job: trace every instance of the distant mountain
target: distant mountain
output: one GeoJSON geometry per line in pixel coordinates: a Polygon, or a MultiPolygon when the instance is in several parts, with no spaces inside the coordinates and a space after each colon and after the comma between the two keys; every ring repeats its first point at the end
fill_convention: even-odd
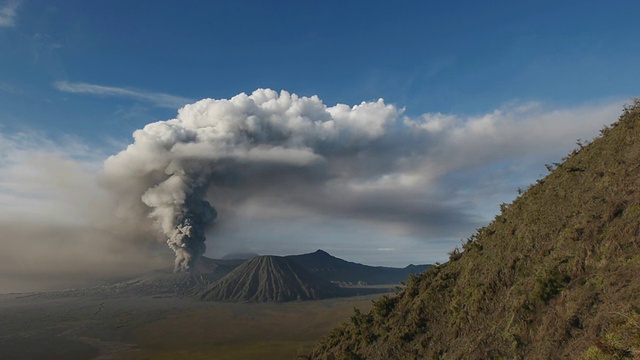
{"type": "Polygon", "coordinates": [[[561,163],[547,166],[550,174],[534,184],[511,204],[501,204],[501,212],[490,224],[480,229],[459,249],[452,251],[448,262],[409,279],[405,288],[396,296],[384,296],[374,303],[370,312],[355,312],[347,322],[324,338],[308,355],[311,359],[640,359],[640,99],[636,99],[633,106],[626,107],[618,122],[601,130],[601,137],[586,145],[582,143],[561,163]]]}
{"type": "Polygon", "coordinates": [[[370,266],[347,261],[333,256],[322,250],[318,250],[313,253],[287,256],[287,258],[296,262],[310,272],[328,281],[339,283],[374,285],[385,284],[398,284],[408,278],[409,274],[418,274],[423,272],[432,265],[410,265],[404,268],[397,268],[378,266],[370,266]]]}
{"type": "Polygon", "coordinates": [[[334,297],[341,295],[341,289],[335,285],[312,274],[293,260],[285,257],[275,256],[259,256],[249,260],[231,272],[214,284],[207,286],[205,290],[199,292],[195,295],[202,300],[209,301],[237,301],[260,302],[279,302],[299,300],[310,300],[334,297]]]}
{"type": "Polygon", "coordinates": [[[306,300],[340,296],[354,296],[392,291],[394,288],[372,287],[341,288],[336,285],[386,285],[398,283],[410,273],[420,273],[429,265],[409,266],[402,269],[398,268],[376,267],[349,262],[332,256],[320,249],[313,253],[283,257],[271,256],[257,256],[251,253],[236,253],[225,256],[235,259],[215,259],[200,257],[194,266],[187,272],[174,273],[170,268],[152,271],[130,279],[92,287],[44,293],[40,296],[134,296],[138,297],[151,296],[195,296],[204,300],[235,301],[275,301],[306,300]],[[253,258],[249,260],[241,259],[246,257],[253,258]],[[247,284],[242,281],[252,282],[247,284]]]}

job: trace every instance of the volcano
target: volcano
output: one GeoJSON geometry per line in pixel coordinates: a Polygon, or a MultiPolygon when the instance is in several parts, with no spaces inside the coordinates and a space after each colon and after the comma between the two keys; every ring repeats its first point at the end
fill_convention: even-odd
{"type": "Polygon", "coordinates": [[[282,302],[300,300],[312,300],[340,296],[342,290],[337,286],[316,276],[294,261],[285,257],[275,256],[259,256],[249,260],[218,281],[197,294],[198,299],[209,301],[235,301],[258,302],[282,302]]]}

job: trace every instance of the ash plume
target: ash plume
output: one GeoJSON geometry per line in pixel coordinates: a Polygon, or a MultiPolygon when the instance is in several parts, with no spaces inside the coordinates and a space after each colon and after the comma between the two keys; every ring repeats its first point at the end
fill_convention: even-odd
{"type": "Polygon", "coordinates": [[[575,132],[575,126],[566,125],[554,133],[555,140],[540,131],[540,123],[556,124],[561,114],[527,117],[528,106],[505,112],[501,110],[476,118],[463,119],[452,115],[426,114],[414,119],[403,115],[404,110],[386,103],[381,99],[352,106],[341,104],[326,106],[317,96],[303,97],[284,91],[258,89],[249,95],[242,93],[229,99],[205,99],[181,108],[176,118],[149,124],[133,133],[134,142],[121,152],[108,158],[104,163],[103,182],[118,203],[117,215],[124,221],[143,224],[151,218],[161,237],[175,253],[175,271],[189,270],[206,249],[205,239],[222,219],[256,217],[266,219],[304,212],[307,216],[368,221],[376,226],[386,226],[390,233],[424,238],[442,236],[462,236],[482,222],[477,216],[469,215],[470,201],[460,196],[466,185],[460,183],[458,171],[480,182],[472,186],[495,189],[494,179],[473,177],[470,173],[485,174],[488,165],[528,156],[537,148],[537,157],[555,146],[539,146],[542,138],[554,145],[575,132]],[[451,229],[462,229],[453,235],[451,229]]]}
{"type": "Polygon", "coordinates": [[[167,244],[175,252],[175,271],[188,271],[198,256],[204,254],[206,247],[204,243],[206,230],[211,227],[217,215],[216,211],[207,201],[202,199],[205,182],[199,185],[192,178],[183,172],[173,174],[166,180],[143,194],[142,201],[152,209],[150,216],[156,219],[163,232],[168,237],[167,244]]]}
{"type": "MultiPolygon", "coordinates": [[[[137,218],[144,216],[150,217],[166,239],[168,245],[175,253],[175,271],[187,271],[205,250],[205,232],[213,226],[217,212],[205,198],[210,186],[223,185],[238,188],[249,186],[256,181],[250,173],[257,171],[267,181],[275,175],[282,175],[292,170],[302,172],[304,168],[323,166],[329,156],[344,157],[347,153],[381,136],[385,126],[397,118],[400,112],[393,106],[387,105],[381,100],[352,107],[341,105],[327,107],[316,97],[299,97],[284,91],[280,93],[267,89],[258,89],[250,95],[240,94],[228,100],[205,99],[180,109],[176,119],[149,124],[133,133],[134,141],[126,150],[105,160],[104,175],[107,185],[119,195],[121,216],[137,218]]],[[[333,171],[325,166],[323,177],[333,171]]]]}

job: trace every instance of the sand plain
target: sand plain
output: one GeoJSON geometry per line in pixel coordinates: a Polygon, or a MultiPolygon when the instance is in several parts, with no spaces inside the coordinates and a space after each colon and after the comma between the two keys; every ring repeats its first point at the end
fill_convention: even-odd
{"type": "Polygon", "coordinates": [[[340,323],[347,320],[355,308],[365,311],[380,294],[322,300],[281,303],[234,303],[200,302],[185,298],[167,297],[121,297],[95,296],[79,292],[75,293],[0,294],[0,359],[79,359],[105,360],[110,359],[281,359],[294,358],[297,353],[306,349],[340,323]]]}

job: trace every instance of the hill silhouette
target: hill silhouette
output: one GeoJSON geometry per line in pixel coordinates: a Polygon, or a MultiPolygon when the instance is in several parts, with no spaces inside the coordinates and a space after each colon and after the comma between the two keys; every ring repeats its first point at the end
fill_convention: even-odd
{"type": "Polygon", "coordinates": [[[383,284],[398,284],[407,278],[411,273],[416,274],[420,273],[427,269],[430,265],[410,265],[404,268],[395,268],[379,266],[371,266],[350,262],[333,256],[322,250],[318,250],[313,253],[287,256],[287,258],[292,260],[303,266],[309,271],[317,276],[329,281],[334,282],[355,284],[362,283],[370,285],[383,284]]]}
{"type": "Polygon", "coordinates": [[[297,263],[287,258],[278,256],[258,256],[247,261],[214,284],[209,286],[205,290],[198,292],[197,296],[202,300],[211,301],[236,301],[259,302],[280,302],[298,300],[309,300],[333,297],[341,295],[341,289],[335,285],[312,274],[297,263]]]}
{"type": "Polygon", "coordinates": [[[587,145],[582,144],[561,163],[548,166],[551,173],[533,185],[511,204],[503,204],[494,221],[469,238],[462,250],[454,249],[448,262],[409,279],[407,286],[395,296],[383,296],[369,313],[356,312],[347,323],[333,331],[305,357],[316,359],[426,359],[430,358],[457,359],[544,359],[567,358],[602,359],[639,358],[640,350],[640,103],[637,99],[633,106],[626,107],[618,122],[602,130],[602,136],[587,145]]]}

